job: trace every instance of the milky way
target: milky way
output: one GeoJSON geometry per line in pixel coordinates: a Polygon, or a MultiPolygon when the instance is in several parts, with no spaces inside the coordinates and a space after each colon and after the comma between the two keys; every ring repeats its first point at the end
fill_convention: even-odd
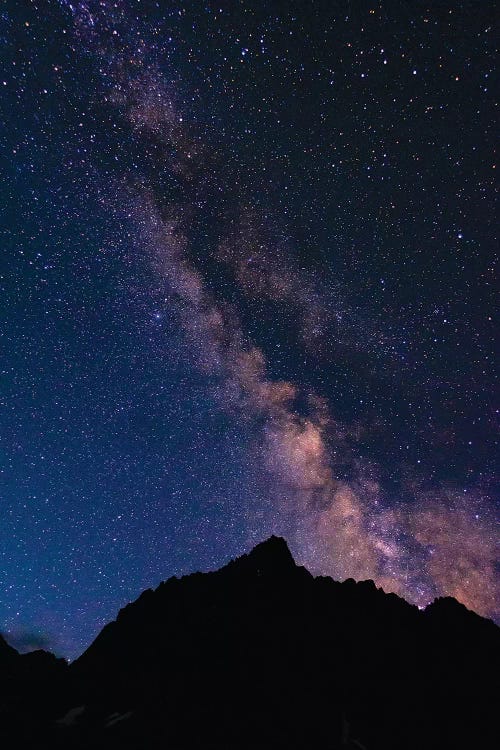
{"type": "MultiPolygon", "coordinates": [[[[428,241],[448,221],[440,208],[433,227],[407,199],[402,181],[390,177],[395,145],[407,133],[406,116],[383,111],[383,122],[356,135],[336,128],[315,135],[316,124],[301,124],[302,109],[291,109],[295,90],[283,95],[275,127],[293,111],[301,147],[307,167],[288,168],[287,159],[272,161],[265,134],[259,149],[259,111],[246,125],[231,93],[231,76],[214,95],[206,67],[198,60],[186,72],[173,55],[175,15],[186,16],[186,8],[171,9],[164,16],[152,6],[132,10],[130,3],[60,3],[74,50],[92,69],[91,111],[92,147],[85,153],[86,185],[123,235],[123,293],[158,326],[165,317],[180,336],[154,348],[154,358],[167,370],[172,359],[183,362],[192,378],[200,378],[213,415],[241,431],[240,454],[249,477],[248,495],[235,510],[248,546],[272,532],[286,536],[298,561],[316,574],[373,581],[423,607],[436,596],[452,595],[479,613],[497,618],[496,530],[490,470],[470,470],[468,478],[446,464],[458,444],[469,436],[453,417],[470,398],[473,379],[465,365],[433,366],[426,336],[433,339],[433,319],[458,318],[462,302],[446,289],[430,255],[415,272],[402,270],[416,261],[404,249],[415,226],[428,241]],[[383,201],[352,190],[358,168],[378,178],[383,201]],[[331,168],[325,161],[324,138],[330,143],[336,198],[327,197],[316,174],[331,168]],[[370,270],[369,255],[392,243],[402,245],[383,270],[370,270]],[[312,203],[323,196],[335,218],[325,242],[323,213],[306,205],[309,180],[312,203]],[[426,303],[414,297],[412,278],[419,286],[426,274],[440,288],[426,303]],[[359,166],[361,152],[377,151],[376,128],[392,143],[372,162],[359,166]],[[249,155],[231,133],[236,124],[252,135],[249,155]],[[360,241],[369,202],[372,227],[360,241]],[[320,164],[314,154],[316,137],[320,142],[320,164]],[[352,219],[342,220],[342,211],[351,211],[352,219]],[[307,228],[316,215],[318,227],[307,228]]],[[[390,24],[388,12],[367,8],[354,21],[360,39],[339,32],[338,43],[349,56],[353,44],[359,48],[351,63],[332,55],[331,68],[325,67],[326,50],[315,74],[326,77],[334,90],[337,75],[355,75],[358,86],[376,67],[383,69],[398,51],[393,83],[398,107],[412,107],[410,82],[426,70],[383,26],[393,49],[362,43],[363,23],[380,14],[382,24],[390,24]]],[[[262,31],[235,32],[236,65],[245,66],[252,54],[266,56],[270,34],[262,30],[279,22],[260,10],[262,31]]],[[[431,82],[420,96],[419,113],[443,107],[431,82]]],[[[212,25],[229,10],[210,5],[193,13],[193,30],[197,29],[197,13],[208,13],[212,25]]],[[[286,25],[290,35],[307,33],[291,12],[286,25]]],[[[445,23],[427,11],[415,15],[421,25],[445,23]]],[[[415,148],[414,160],[424,159],[423,184],[432,159],[415,148]]],[[[377,98],[376,90],[357,93],[365,107],[377,98]]],[[[454,244],[464,238],[449,210],[454,244]]],[[[269,114],[274,110],[264,94],[262,108],[269,114]]],[[[213,561],[223,562],[223,539],[213,561]]],[[[427,68],[446,64],[433,58],[426,61],[427,68]]],[[[349,15],[338,11],[338,22],[348,23],[349,15]]],[[[287,53],[300,59],[301,45],[287,53]]],[[[482,401],[475,417],[485,420],[482,401]]],[[[350,124],[354,131],[361,127],[354,115],[350,124]]],[[[412,149],[412,136],[406,135],[406,149],[412,149]]],[[[400,29],[410,22],[400,16],[400,29]]],[[[280,66],[279,55],[270,64],[280,66]]]]}
{"type": "MultiPolygon", "coordinates": [[[[269,522],[277,531],[287,530],[299,560],[317,572],[340,578],[372,578],[380,585],[423,605],[435,595],[454,595],[473,609],[493,615],[495,598],[495,556],[493,528],[477,492],[464,499],[460,492],[439,487],[432,491],[416,488],[410,509],[402,507],[395,500],[388,509],[380,483],[373,478],[376,467],[365,473],[351,426],[335,423],[331,413],[336,406],[292,380],[272,380],[263,351],[251,342],[238,319],[237,306],[221,295],[217,301],[202,273],[206,264],[219,261],[228,267],[238,291],[254,300],[270,300],[295,309],[297,318],[296,345],[314,349],[326,335],[347,349],[358,347],[370,353],[374,333],[354,320],[353,311],[345,311],[335,292],[327,303],[324,289],[288,259],[291,251],[265,211],[255,208],[229,170],[224,169],[225,153],[211,154],[201,135],[190,135],[189,124],[174,103],[176,94],[169,84],[168,75],[149,66],[147,48],[137,57],[133,48],[114,53],[107,50],[105,33],[101,44],[108,102],[133,127],[134,137],[147,150],[152,136],[155,147],[153,178],[129,188],[140,232],[137,250],[149,254],[161,282],[165,282],[169,305],[174,303],[200,369],[216,378],[214,385],[222,409],[229,409],[235,418],[251,421],[253,429],[252,457],[267,479],[270,503],[269,522]],[[176,203],[157,186],[155,178],[162,169],[179,177],[184,193],[192,194],[189,200],[176,203]],[[192,227],[209,213],[217,225],[196,255],[192,227]],[[345,463],[348,440],[350,479],[339,479],[335,463],[345,463]],[[299,395],[307,405],[298,405],[299,395]]],[[[250,534],[256,535],[249,517],[250,534]]]]}

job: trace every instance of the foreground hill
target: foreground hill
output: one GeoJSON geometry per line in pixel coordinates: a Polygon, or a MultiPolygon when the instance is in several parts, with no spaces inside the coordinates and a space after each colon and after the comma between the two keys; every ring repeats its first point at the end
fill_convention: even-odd
{"type": "Polygon", "coordinates": [[[498,664],[498,627],[449,598],[438,599],[424,611],[376,588],[372,581],[338,583],[328,578],[314,578],[303,568],[296,566],[284,540],[274,537],[216,572],[169,579],[124,608],[70,668],[49,656],[22,656],[0,642],[0,665],[10,663],[10,684],[17,690],[14,704],[3,681],[3,731],[14,747],[119,748],[190,750],[364,748],[371,750],[453,748],[473,749],[494,746],[498,664]],[[20,662],[29,658],[48,662],[27,672],[20,662]],[[39,706],[33,697],[38,690],[42,695],[39,706]],[[46,674],[45,689],[40,682],[40,672],[46,674]]]}

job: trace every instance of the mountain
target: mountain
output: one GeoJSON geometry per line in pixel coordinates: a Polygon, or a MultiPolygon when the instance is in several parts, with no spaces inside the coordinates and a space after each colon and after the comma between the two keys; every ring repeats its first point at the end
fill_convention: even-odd
{"type": "Polygon", "coordinates": [[[3,747],[36,747],[36,743],[44,736],[50,737],[52,733],[52,724],[57,718],[61,705],[64,705],[64,695],[69,674],[68,666],[65,660],[56,658],[53,654],[40,650],[21,655],[4,640],[0,634],[0,742],[3,747]]]}
{"type": "Polygon", "coordinates": [[[3,705],[4,726],[17,747],[195,750],[301,750],[353,748],[372,750],[474,749],[494,746],[499,634],[498,627],[449,598],[438,599],[423,611],[377,588],[372,581],[338,583],[329,578],[313,576],[295,563],[284,539],[273,537],[216,572],[169,579],[122,609],[116,620],[105,627],[85,653],[69,667],[48,656],[40,657],[40,668],[47,676],[47,693],[41,711],[32,697],[41,687],[39,680],[19,666],[25,658],[0,641],[0,667],[14,662],[17,682],[32,698],[12,712],[8,696],[3,705]]]}

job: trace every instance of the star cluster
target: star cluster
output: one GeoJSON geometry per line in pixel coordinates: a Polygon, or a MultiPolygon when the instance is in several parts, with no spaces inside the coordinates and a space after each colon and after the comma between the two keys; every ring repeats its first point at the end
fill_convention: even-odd
{"type": "Polygon", "coordinates": [[[2,322],[2,580],[1,624],[14,642],[44,642],[73,657],[122,603],[170,574],[214,567],[272,532],[286,536],[297,559],[315,573],[369,579],[423,607],[437,595],[452,595],[482,614],[498,618],[497,559],[494,498],[495,412],[493,405],[494,114],[492,13],[471,3],[427,8],[425,3],[239,3],[63,2],[11,4],[2,13],[5,59],[3,129],[5,184],[2,216],[5,264],[0,279],[5,304],[2,322]]]}

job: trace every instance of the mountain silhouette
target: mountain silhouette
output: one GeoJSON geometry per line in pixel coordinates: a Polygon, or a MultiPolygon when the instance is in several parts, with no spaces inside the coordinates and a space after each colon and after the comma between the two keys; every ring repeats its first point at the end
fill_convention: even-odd
{"type": "Polygon", "coordinates": [[[284,539],[272,537],[218,571],[171,578],[120,611],[116,620],[107,624],[89,648],[70,666],[43,651],[21,656],[0,638],[1,701],[0,734],[8,739],[7,747],[203,750],[340,749],[390,750],[475,749],[494,747],[498,685],[498,627],[450,598],[439,599],[422,611],[393,594],[386,594],[371,581],[338,583],[327,577],[313,577],[306,569],[296,565],[284,539]]]}

